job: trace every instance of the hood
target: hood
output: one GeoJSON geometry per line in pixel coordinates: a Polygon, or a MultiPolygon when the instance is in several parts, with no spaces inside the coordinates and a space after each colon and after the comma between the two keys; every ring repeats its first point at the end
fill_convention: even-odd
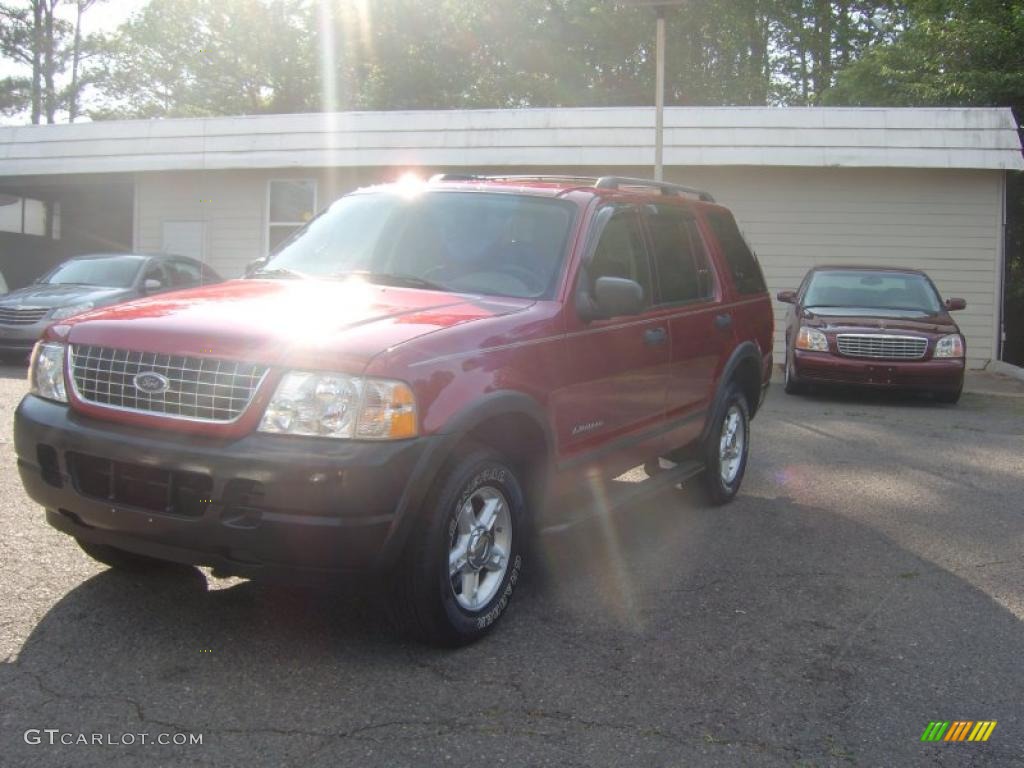
{"type": "Polygon", "coordinates": [[[55,308],[90,302],[97,304],[107,304],[133,296],[134,292],[130,289],[68,284],[60,285],[35,284],[0,295],[0,306],[10,308],[55,308]]]}
{"type": "Polygon", "coordinates": [[[945,311],[933,313],[915,310],[883,310],[875,308],[829,307],[817,307],[812,310],[804,309],[802,313],[802,324],[826,331],[832,331],[856,329],[875,331],[906,331],[927,334],[942,334],[959,332],[957,326],[945,311]]]}
{"type": "Polygon", "coordinates": [[[75,343],[102,345],[168,354],[194,354],[258,361],[268,364],[359,372],[377,354],[427,334],[461,324],[500,316],[527,309],[533,301],[474,296],[378,285],[358,281],[304,280],[246,280],[227,282],[187,291],[151,297],[85,313],[52,327],[51,333],[75,343]]]}

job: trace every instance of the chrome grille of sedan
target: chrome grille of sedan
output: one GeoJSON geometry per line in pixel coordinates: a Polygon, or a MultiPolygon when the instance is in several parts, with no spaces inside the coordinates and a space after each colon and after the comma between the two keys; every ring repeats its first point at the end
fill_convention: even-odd
{"type": "Polygon", "coordinates": [[[75,393],[83,400],[102,406],[181,419],[210,422],[229,422],[238,418],[249,404],[268,370],[266,366],[250,363],[210,358],[170,355],[86,345],[72,345],[70,366],[75,393]],[[137,385],[138,381],[149,382],[150,386],[144,389],[137,385]]]}
{"type": "Polygon", "coordinates": [[[47,308],[28,308],[0,307],[0,324],[9,325],[28,325],[36,323],[43,319],[50,310],[47,308]]]}
{"type": "Polygon", "coordinates": [[[922,337],[900,336],[880,334],[837,334],[837,344],[840,354],[849,357],[901,360],[919,359],[924,357],[928,343],[927,339],[922,337]]]}

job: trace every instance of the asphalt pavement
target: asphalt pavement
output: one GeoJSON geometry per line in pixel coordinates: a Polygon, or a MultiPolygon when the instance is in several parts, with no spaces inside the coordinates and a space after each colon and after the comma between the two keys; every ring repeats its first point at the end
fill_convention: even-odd
{"type": "Polygon", "coordinates": [[[366,591],[318,592],[259,585],[184,567],[147,577],[112,572],[90,561],[68,538],[49,529],[20,487],[12,449],[10,418],[25,389],[23,369],[2,368],[0,377],[0,570],[0,765],[7,766],[504,766],[1024,766],[1024,396],[968,393],[957,407],[914,398],[833,393],[789,398],[776,386],[753,426],[751,462],[741,496],[727,508],[708,508],[693,489],[667,491],[582,526],[543,537],[543,567],[526,579],[498,628],[480,644],[454,652],[429,649],[395,637],[366,591]],[[933,721],[997,721],[987,743],[921,743],[922,731],[933,721]],[[158,744],[149,741],[198,738],[202,743],[158,744]]]}

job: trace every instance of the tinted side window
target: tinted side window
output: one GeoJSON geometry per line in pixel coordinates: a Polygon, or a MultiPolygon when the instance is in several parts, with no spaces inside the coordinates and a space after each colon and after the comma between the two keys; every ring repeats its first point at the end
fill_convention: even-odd
{"type": "Polygon", "coordinates": [[[667,206],[649,206],[648,211],[648,223],[652,241],[659,303],[678,303],[706,298],[711,295],[710,280],[703,246],[696,232],[691,218],[683,212],[667,206]]]}
{"type": "Polygon", "coordinates": [[[651,296],[651,281],[649,267],[637,216],[632,211],[622,211],[614,214],[603,230],[587,271],[590,283],[588,287],[592,291],[598,277],[617,277],[630,279],[639,283],[643,289],[645,297],[649,300],[651,296]]]}
{"type": "Polygon", "coordinates": [[[731,214],[717,211],[708,213],[707,218],[721,246],[738,292],[742,294],[758,293],[766,290],[764,279],[760,268],[754,255],[743,239],[731,214]]]}
{"type": "Polygon", "coordinates": [[[175,287],[189,287],[199,285],[202,281],[199,267],[189,262],[175,261],[168,264],[171,275],[172,283],[175,287]]]}

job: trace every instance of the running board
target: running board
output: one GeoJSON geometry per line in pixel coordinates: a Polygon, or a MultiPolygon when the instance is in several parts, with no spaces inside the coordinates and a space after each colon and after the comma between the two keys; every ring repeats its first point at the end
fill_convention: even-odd
{"type": "Polygon", "coordinates": [[[705,467],[702,462],[691,460],[676,464],[663,459],[659,464],[659,468],[650,474],[651,465],[646,468],[637,467],[613,479],[603,481],[598,489],[588,484],[578,492],[564,498],[560,503],[565,506],[571,506],[573,511],[564,519],[541,526],[541,533],[555,533],[592,519],[602,514],[623,508],[636,503],[667,489],[688,481],[703,471],[705,467]]]}

